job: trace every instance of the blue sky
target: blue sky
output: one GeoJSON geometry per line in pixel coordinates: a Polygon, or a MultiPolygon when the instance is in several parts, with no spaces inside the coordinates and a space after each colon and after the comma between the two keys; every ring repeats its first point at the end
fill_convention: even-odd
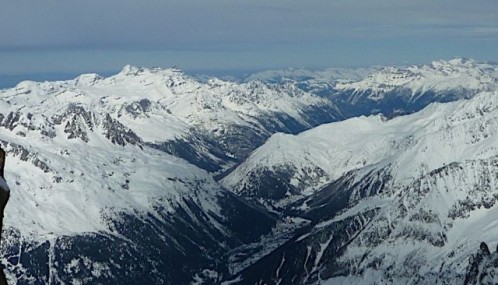
{"type": "Polygon", "coordinates": [[[8,0],[0,2],[0,78],[20,78],[32,75],[76,74],[86,72],[110,73],[118,71],[126,64],[167,67],[178,66],[187,71],[198,72],[240,71],[290,67],[314,68],[364,66],[380,64],[402,65],[423,63],[438,59],[447,59],[460,56],[498,62],[498,2],[491,0],[484,1],[452,0],[439,1],[431,0],[308,0],[241,1],[237,0],[91,0],[80,1],[72,0],[8,0]]]}

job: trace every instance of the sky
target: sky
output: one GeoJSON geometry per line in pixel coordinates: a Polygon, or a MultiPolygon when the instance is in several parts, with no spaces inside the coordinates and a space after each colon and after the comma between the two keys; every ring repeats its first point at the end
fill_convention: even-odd
{"type": "Polygon", "coordinates": [[[245,0],[0,0],[0,85],[35,76],[53,77],[91,72],[103,74],[115,73],[127,64],[149,67],[167,67],[176,66],[188,72],[227,73],[291,67],[317,69],[329,67],[350,67],[380,65],[403,65],[427,63],[433,60],[466,57],[487,61],[498,61],[498,0],[307,0],[245,0]]]}

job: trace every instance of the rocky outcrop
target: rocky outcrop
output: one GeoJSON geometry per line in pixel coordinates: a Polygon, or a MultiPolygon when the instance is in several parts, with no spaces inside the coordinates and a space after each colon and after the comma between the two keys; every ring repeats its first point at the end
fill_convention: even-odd
{"type": "MultiPolygon", "coordinates": [[[[10,190],[4,178],[5,155],[5,151],[4,150],[0,148],[0,243],[2,242],[3,220],[4,214],[4,210],[9,199],[10,195],[10,190]]],[[[7,284],[6,279],[4,272],[0,268],[0,285],[2,285],[7,284]]]]}
{"type": "Polygon", "coordinates": [[[3,213],[10,196],[10,190],[5,180],[4,176],[5,156],[5,152],[4,150],[0,148],[0,243],[1,241],[1,234],[3,222],[3,213]]]}
{"type": "Polygon", "coordinates": [[[476,254],[472,255],[469,260],[469,264],[465,278],[464,285],[488,285],[497,284],[498,280],[498,247],[496,252],[491,253],[488,246],[485,242],[481,242],[480,247],[476,254]]]}

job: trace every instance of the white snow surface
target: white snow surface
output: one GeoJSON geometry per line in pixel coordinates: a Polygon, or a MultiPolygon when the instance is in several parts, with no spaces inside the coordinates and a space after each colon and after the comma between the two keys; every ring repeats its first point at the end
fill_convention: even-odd
{"type": "Polygon", "coordinates": [[[339,261],[349,265],[351,270],[357,270],[364,273],[328,280],[326,284],[418,284],[420,275],[425,277],[425,284],[432,284],[443,274],[449,274],[455,281],[465,275],[470,255],[477,252],[480,242],[484,241],[494,248],[498,242],[495,219],[498,209],[498,205],[493,202],[498,192],[498,91],[482,91],[473,98],[450,103],[435,103],[416,113],[388,120],[381,116],[359,117],[336,123],[325,124],[297,135],[275,134],[262,146],[254,151],[248,159],[221,182],[243,196],[247,185],[258,182],[248,180],[265,169],[275,170],[285,166],[296,171],[287,183],[294,183],[309,178],[309,169],[320,169],[326,175],[326,179],[315,179],[296,196],[302,197],[310,195],[349,172],[355,170],[354,181],[361,181],[375,170],[387,169],[392,178],[379,195],[359,200],[353,207],[347,208],[331,220],[321,222],[314,227],[317,231],[333,223],[375,208],[380,211],[348,246],[347,250],[339,261]],[[374,270],[368,265],[376,262],[380,264],[378,270],[374,270]],[[387,271],[393,277],[385,280],[387,271]],[[370,240],[380,236],[379,242],[370,240]],[[482,207],[487,201],[491,206],[482,207]]]}
{"type": "Polygon", "coordinates": [[[231,124],[246,126],[252,126],[255,116],[270,115],[274,112],[282,112],[304,123],[300,110],[310,105],[331,104],[318,97],[300,90],[291,84],[283,85],[273,85],[257,81],[242,83],[229,82],[213,78],[205,82],[201,82],[175,68],[165,69],[149,69],[130,66],[125,66],[119,74],[105,78],[95,74],[84,74],[72,80],[40,83],[29,81],[20,82],[15,88],[0,90],[0,98],[14,108],[26,108],[35,113],[54,114],[61,107],[70,103],[88,106],[89,111],[108,113],[136,133],[143,139],[150,142],[171,140],[182,135],[190,128],[204,128],[208,130],[219,130],[231,124]],[[146,98],[150,103],[149,110],[140,110],[140,102],[146,98]],[[136,111],[135,116],[125,111],[126,107],[136,111]]]}
{"type": "Polygon", "coordinates": [[[387,120],[380,115],[368,117],[359,117],[336,123],[325,124],[296,135],[278,133],[272,136],[265,144],[254,151],[248,159],[222,181],[225,186],[239,193],[249,181],[250,173],[257,173],[263,168],[275,169],[280,166],[285,165],[296,167],[297,171],[291,180],[302,181],[306,175],[305,169],[317,167],[326,173],[327,179],[317,179],[311,187],[303,190],[303,194],[309,195],[349,171],[362,168],[369,171],[368,165],[377,169],[393,164],[394,183],[405,183],[433,170],[453,162],[460,162],[471,159],[487,158],[498,154],[498,92],[483,92],[472,99],[442,104],[432,104],[418,113],[387,120]]]}
{"type": "Polygon", "coordinates": [[[0,128],[0,138],[7,152],[6,179],[11,189],[11,199],[6,209],[5,225],[20,229],[23,235],[44,239],[48,237],[86,232],[107,231],[106,222],[100,217],[108,212],[122,210],[140,212],[148,211],[158,199],[168,212],[186,196],[196,200],[206,212],[219,213],[216,196],[222,189],[208,173],[176,157],[139,145],[128,144],[124,146],[113,144],[105,135],[103,120],[107,115],[136,133],[142,142],[166,141],[185,134],[189,128],[203,128],[214,130],[231,124],[250,125],[252,117],[271,112],[284,112],[300,120],[303,106],[320,103],[324,100],[290,86],[274,86],[258,82],[252,82],[240,84],[213,79],[206,83],[199,82],[176,69],[148,69],[126,66],[119,74],[106,78],[93,74],[82,75],[72,80],[40,83],[29,81],[20,82],[15,88],[0,90],[0,112],[4,117],[4,126],[0,128]],[[72,122],[89,137],[87,142],[80,138],[69,138],[64,129],[72,122]],[[89,113],[89,122],[85,122],[82,115],[63,117],[71,106],[81,107],[89,113]],[[8,116],[20,116],[14,124],[7,126],[8,116]],[[54,123],[56,117],[62,117],[62,123],[54,123]],[[41,163],[47,166],[45,170],[39,167],[41,163]],[[192,191],[199,184],[200,190],[192,191]]]}
{"type": "Polygon", "coordinates": [[[253,81],[263,81],[267,82],[278,81],[290,81],[311,80],[312,83],[325,82],[333,83],[338,82],[345,82],[358,81],[364,78],[368,75],[378,69],[373,67],[371,68],[331,68],[320,70],[298,69],[293,68],[277,70],[268,70],[255,73],[247,77],[244,81],[248,82],[253,81]]]}
{"type": "Polygon", "coordinates": [[[107,115],[138,135],[141,142],[163,142],[186,135],[190,129],[202,129],[215,132],[232,125],[254,126],[254,117],[281,111],[301,122],[302,115],[299,111],[307,106],[327,103],[322,99],[302,91],[291,85],[273,85],[260,82],[234,83],[213,78],[205,82],[201,82],[175,68],[165,69],[147,69],[127,65],[119,74],[105,78],[95,74],[84,74],[72,80],[49,82],[22,81],[15,88],[0,90],[0,112],[4,117],[4,125],[8,120],[7,116],[19,114],[19,120],[12,125],[0,127],[0,138],[7,146],[6,179],[12,190],[11,199],[7,207],[5,224],[21,230],[23,235],[30,235],[34,238],[87,232],[106,231],[106,225],[101,216],[110,211],[124,210],[141,212],[148,211],[156,199],[166,200],[162,204],[169,210],[186,195],[193,197],[214,213],[220,213],[214,197],[222,189],[207,173],[178,158],[144,147],[129,144],[122,146],[113,144],[105,137],[102,123],[107,115]],[[81,115],[74,116],[76,127],[88,135],[88,143],[80,138],[69,138],[65,131],[74,115],[65,116],[70,108],[75,106],[89,113],[89,122],[81,115]],[[192,190],[196,181],[201,181],[201,192],[195,194],[192,190]],[[35,165],[40,161],[50,167],[47,173],[35,165]],[[56,117],[62,117],[62,123],[54,123],[56,117]],[[22,154],[19,149],[24,149],[26,153],[22,154]],[[47,136],[51,132],[55,137],[47,136]]]}
{"type": "Polygon", "coordinates": [[[405,89],[410,91],[414,100],[416,96],[428,91],[439,93],[446,90],[461,91],[465,90],[477,92],[495,90],[498,84],[498,69],[496,65],[476,61],[471,59],[457,58],[447,61],[435,61],[428,65],[404,67],[384,67],[372,73],[363,79],[358,81],[348,82],[338,82],[335,87],[338,90],[351,90],[355,93],[360,93],[366,91],[373,91],[369,98],[373,100],[379,100],[383,98],[383,93],[399,88],[405,89]]]}
{"type": "MultiPolygon", "coordinates": [[[[33,159],[21,160],[19,156],[7,155],[5,176],[11,188],[11,197],[5,212],[4,226],[13,226],[26,236],[30,236],[34,239],[87,232],[108,231],[103,215],[116,211],[137,212],[151,212],[155,201],[159,198],[166,211],[173,211],[173,207],[181,203],[181,197],[191,197],[194,183],[200,180],[203,189],[195,194],[203,207],[218,214],[219,210],[215,199],[220,190],[219,186],[211,178],[209,174],[177,158],[158,151],[147,149],[141,150],[137,146],[129,145],[123,147],[115,145],[96,134],[91,134],[93,143],[87,145],[78,141],[71,142],[59,137],[50,140],[31,137],[20,138],[8,132],[0,131],[0,139],[23,146],[51,168],[47,173],[33,165],[33,159]],[[57,178],[62,179],[56,183],[57,178]],[[127,183],[128,189],[124,188],[127,183]]],[[[5,150],[9,153],[13,146],[8,146],[5,150]]]]}

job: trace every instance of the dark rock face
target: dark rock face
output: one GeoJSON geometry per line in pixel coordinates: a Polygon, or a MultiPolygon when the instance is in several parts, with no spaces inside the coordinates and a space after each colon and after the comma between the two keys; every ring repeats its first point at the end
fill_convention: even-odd
{"type": "MultiPolygon", "coordinates": [[[[60,125],[64,124],[64,132],[68,134],[67,139],[74,139],[78,138],[85,142],[89,142],[89,133],[94,131],[95,127],[100,124],[101,124],[104,134],[112,143],[123,146],[126,144],[131,144],[136,145],[142,142],[140,137],[131,130],[112,117],[108,114],[102,115],[102,118],[87,110],[85,106],[76,104],[69,104],[64,112],[59,115],[55,115],[51,119],[54,125],[60,125]]],[[[41,130],[50,137],[55,137],[55,132],[46,129],[41,130]]],[[[140,106],[150,106],[145,102],[139,101],[143,103],[136,103],[140,106]]]]}
{"type": "Polygon", "coordinates": [[[35,166],[45,172],[45,173],[52,172],[52,171],[48,164],[39,158],[37,153],[33,153],[31,152],[21,145],[5,141],[0,139],[0,143],[3,148],[12,156],[17,156],[20,160],[25,161],[29,161],[35,166]]]}
{"type": "Polygon", "coordinates": [[[140,116],[146,115],[146,113],[150,111],[152,107],[152,104],[150,100],[146,99],[142,99],[138,101],[128,105],[125,108],[126,112],[127,112],[132,115],[133,118],[136,118],[140,116]]]}
{"type": "Polygon", "coordinates": [[[475,92],[462,90],[451,90],[439,93],[430,90],[416,94],[412,94],[412,91],[407,89],[397,89],[381,94],[382,100],[373,100],[369,98],[373,93],[372,89],[361,92],[349,91],[342,91],[335,94],[331,95],[331,100],[336,103],[343,114],[348,117],[354,117],[364,115],[382,114],[389,118],[412,113],[420,110],[433,102],[440,102],[442,103],[471,98],[475,92]]]}
{"type": "Polygon", "coordinates": [[[92,131],[94,127],[95,123],[94,124],[95,119],[93,114],[89,111],[86,110],[84,106],[79,105],[75,104],[70,104],[67,108],[64,113],[52,117],[52,122],[56,125],[60,125],[65,122],[64,132],[68,134],[68,139],[73,139],[78,138],[87,143],[89,139],[87,130],[92,131]]]}
{"type": "Polygon", "coordinates": [[[2,126],[10,130],[13,130],[17,125],[20,119],[21,115],[21,113],[17,112],[10,112],[5,118],[2,114],[0,118],[2,123],[2,126]]]}
{"type": "Polygon", "coordinates": [[[312,284],[332,277],[346,275],[351,273],[349,267],[337,261],[349,245],[377,214],[379,209],[372,209],[336,222],[327,222],[339,213],[351,207],[359,199],[375,195],[382,189],[382,184],[389,181],[382,172],[368,174],[369,178],[358,183],[354,181],[354,173],[350,173],[325,187],[315,195],[292,204],[285,209],[279,209],[287,215],[297,216],[307,219],[310,223],[295,230],[291,237],[285,243],[244,270],[238,275],[242,280],[235,284],[312,284]],[[303,211],[298,209],[301,204],[307,204],[310,209],[303,211]]]}
{"type": "MultiPolygon", "coordinates": [[[[4,170],[5,164],[6,154],[4,150],[0,148],[0,184],[3,184],[0,188],[0,245],[2,244],[3,238],[2,240],[3,234],[3,225],[4,211],[10,197],[10,190],[7,185],[4,176],[4,170]]],[[[2,269],[0,269],[0,285],[7,285],[6,277],[2,269]]]]}
{"type": "Polygon", "coordinates": [[[482,285],[486,284],[487,285],[496,284],[498,281],[498,252],[491,253],[486,243],[482,242],[479,249],[476,254],[471,256],[469,260],[469,264],[465,278],[464,285],[482,285]]]}
{"type": "Polygon", "coordinates": [[[141,139],[134,132],[126,127],[118,121],[114,119],[108,114],[107,114],[104,119],[102,126],[105,135],[107,139],[109,139],[112,143],[123,146],[128,143],[134,145],[141,144],[141,139]]]}
{"type": "Polygon", "coordinates": [[[353,206],[362,199],[380,194],[385,188],[392,178],[387,168],[377,171],[373,171],[364,176],[360,181],[355,181],[355,171],[348,172],[340,178],[326,186],[314,195],[303,200],[298,201],[290,206],[294,208],[303,203],[306,203],[310,209],[302,213],[303,217],[315,221],[319,221],[332,218],[344,210],[353,206]]]}
{"type": "Polygon", "coordinates": [[[245,198],[254,199],[261,198],[268,201],[277,201],[286,197],[287,193],[294,194],[299,194],[300,188],[293,186],[290,182],[295,170],[292,167],[282,166],[271,171],[268,169],[262,169],[257,173],[251,173],[249,178],[252,183],[245,186],[240,192],[245,198]]]}
{"type": "Polygon", "coordinates": [[[229,157],[226,152],[223,151],[224,148],[218,140],[209,137],[197,131],[193,131],[191,134],[183,138],[179,138],[174,140],[161,143],[148,143],[147,145],[153,148],[157,149],[184,159],[192,164],[210,172],[216,172],[221,170],[224,163],[235,163],[235,159],[233,157],[229,157]]]}
{"type": "Polygon", "coordinates": [[[274,214],[269,213],[266,209],[258,205],[252,204],[241,198],[232,194],[220,198],[220,203],[222,207],[222,215],[227,218],[220,222],[232,230],[235,239],[242,241],[243,244],[251,243],[259,240],[261,236],[267,234],[272,227],[275,226],[278,217],[274,214]]]}
{"type": "Polygon", "coordinates": [[[318,228],[313,229],[308,227],[297,232],[295,236],[276,250],[261,259],[253,265],[241,272],[242,281],[237,284],[311,284],[315,282],[336,276],[349,274],[337,260],[350,242],[365,226],[375,216],[376,210],[372,211],[318,228]]]}

